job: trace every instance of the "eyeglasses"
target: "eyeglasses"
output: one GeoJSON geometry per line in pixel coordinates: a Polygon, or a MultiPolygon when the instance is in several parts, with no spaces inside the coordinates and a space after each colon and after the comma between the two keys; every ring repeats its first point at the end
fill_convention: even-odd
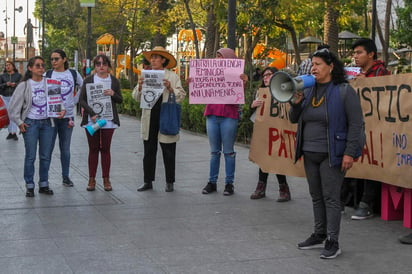
{"type": "Polygon", "coordinates": [[[95,63],[96,68],[97,67],[102,66],[106,66],[109,64],[106,62],[102,62],[98,61],[96,62],[95,63]]]}
{"type": "Polygon", "coordinates": [[[262,75],[263,78],[270,77],[274,74],[272,73],[266,73],[262,75]]]}
{"type": "Polygon", "coordinates": [[[57,61],[61,59],[60,57],[53,57],[52,56],[51,61],[57,61]]]}
{"type": "Polygon", "coordinates": [[[35,66],[33,67],[39,68],[43,68],[46,66],[42,63],[37,63],[33,65],[35,66]]]}

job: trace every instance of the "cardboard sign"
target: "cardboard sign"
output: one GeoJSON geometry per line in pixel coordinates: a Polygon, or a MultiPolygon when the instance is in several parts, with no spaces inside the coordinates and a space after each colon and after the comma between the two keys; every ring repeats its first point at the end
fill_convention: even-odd
{"type": "MultiPolygon", "coordinates": [[[[363,111],[365,123],[366,142],[361,156],[347,173],[346,177],[369,179],[407,188],[412,188],[412,164],[412,74],[395,75],[357,79],[349,82],[359,95],[363,111]]],[[[265,172],[304,177],[303,160],[299,160],[297,164],[293,164],[295,151],[296,124],[291,124],[288,119],[289,104],[282,104],[275,101],[267,88],[259,90],[259,98],[264,100],[263,106],[257,109],[256,116],[249,157],[254,162],[265,172]]]]}

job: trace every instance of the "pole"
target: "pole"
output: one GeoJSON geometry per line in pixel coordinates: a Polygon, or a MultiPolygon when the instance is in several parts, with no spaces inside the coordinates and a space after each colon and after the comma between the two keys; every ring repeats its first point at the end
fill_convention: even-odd
{"type": "Polygon", "coordinates": [[[13,15],[13,40],[12,45],[13,43],[13,62],[15,65],[15,40],[14,42],[15,36],[15,19],[16,5],[16,1],[14,0],[13,15]]]}
{"type": "Polygon", "coordinates": [[[8,20],[9,20],[8,16],[8,12],[7,1],[6,2],[6,11],[5,9],[6,15],[5,21],[6,27],[6,37],[5,48],[6,60],[8,60],[8,46],[9,48],[8,39],[8,20]]]}
{"type": "Polygon", "coordinates": [[[227,47],[232,49],[235,50],[236,46],[236,0],[229,0],[228,3],[228,43],[227,47]]]}
{"type": "Polygon", "coordinates": [[[86,56],[86,74],[88,75],[90,71],[90,69],[88,71],[88,68],[90,68],[91,53],[91,7],[87,7],[88,12],[87,21],[87,37],[86,56]]]}
{"type": "Polygon", "coordinates": [[[45,34],[45,0],[42,0],[42,37],[41,42],[42,40],[41,51],[41,55],[45,54],[44,53],[45,45],[45,36],[44,38],[45,34]]]}
{"type": "MultiPolygon", "coordinates": [[[[28,38],[26,35],[26,52],[25,57],[28,62],[29,56],[29,49],[28,45],[29,45],[28,41],[27,37],[28,38]]],[[[29,14],[29,1],[27,0],[26,2],[27,6],[26,15],[26,24],[27,24],[28,24],[29,14]]],[[[28,25],[25,25],[27,26],[28,26],[28,25]]],[[[27,29],[26,30],[27,32],[27,29]]]]}
{"type": "Polygon", "coordinates": [[[371,39],[375,42],[376,33],[377,15],[377,9],[376,4],[377,6],[376,0],[373,0],[372,3],[372,15],[371,32],[371,39]]]}

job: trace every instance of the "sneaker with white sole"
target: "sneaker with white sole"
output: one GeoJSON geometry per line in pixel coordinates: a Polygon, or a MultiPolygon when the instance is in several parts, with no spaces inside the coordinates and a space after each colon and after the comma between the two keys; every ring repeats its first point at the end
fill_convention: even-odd
{"type": "Polygon", "coordinates": [[[331,259],[335,258],[339,255],[341,254],[341,250],[339,247],[339,243],[336,241],[331,239],[327,239],[325,243],[325,246],[321,253],[320,258],[325,259],[331,259]]]}
{"type": "Polygon", "coordinates": [[[352,220],[364,220],[373,217],[373,212],[369,206],[369,205],[363,202],[359,202],[359,207],[351,217],[352,220]]]}

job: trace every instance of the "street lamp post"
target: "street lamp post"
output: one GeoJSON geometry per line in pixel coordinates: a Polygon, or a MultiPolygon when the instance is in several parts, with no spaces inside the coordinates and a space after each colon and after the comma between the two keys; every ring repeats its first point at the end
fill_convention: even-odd
{"type": "Polygon", "coordinates": [[[15,47],[17,42],[17,37],[15,35],[15,25],[16,25],[15,21],[16,17],[15,13],[17,10],[20,14],[22,12],[23,8],[22,6],[16,9],[16,4],[15,0],[14,0],[13,19],[13,37],[12,41],[13,47],[13,63],[15,63],[15,47]]]}
{"type": "Polygon", "coordinates": [[[5,42],[5,46],[4,44],[5,50],[5,56],[7,61],[8,57],[8,20],[10,20],[9,16],[8,18],[7,7],[7,1],[6,3],[6,9],[2,11],[4,12],[2,13],[5,13],[5,20],[4,18],[6,28],[5,39],[6,37],[5,42]]]}

